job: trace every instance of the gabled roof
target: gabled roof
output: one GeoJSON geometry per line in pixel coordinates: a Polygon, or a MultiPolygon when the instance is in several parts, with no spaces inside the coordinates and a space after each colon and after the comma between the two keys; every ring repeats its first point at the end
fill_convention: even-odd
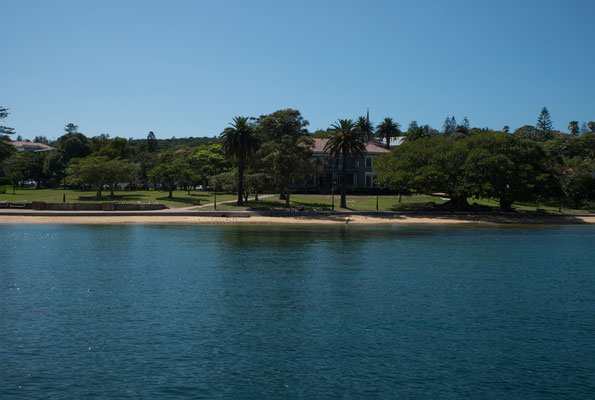
{"type": "MultiPolygon", "coordinates": [[[[370,154],[383,154],[391,151],[383,147],[379,146],[379,145],[372,141],[367,141],[365,144],[366,148],[366,152],[370,154]]],[[[329,139],[323,138],[314,138],[313,153],[325,153],[324,148],[327,143],[329,139]]]]}

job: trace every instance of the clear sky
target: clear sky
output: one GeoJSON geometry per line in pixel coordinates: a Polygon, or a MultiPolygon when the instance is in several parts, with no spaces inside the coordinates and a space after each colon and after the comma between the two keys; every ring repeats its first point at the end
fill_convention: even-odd
{"type": "Polygon", "coordinates": [[[310,130],[324,129],[339,118],[356,118],[369,108],[371,120],[376,124],[389,115],[405,126],[413,119],[441,130],[446,115],[454,115],[459,122],[466,115],[472,126],[498,128],[507,124],[513,129],[526,124],[535,124],[542,106],[548,106],[556,129],[566,130],[569,120],[595,121],[595,0],[439,1],[279,1],[122,1],[58,1],[0,0],[0,58],[0,106],[9,107],[11,114],[4,124],[15,128],[25,139],[44,134],[50,139],[60,137],[64,125],[73,121],[88,137],[102,133],[124,137],[144,138],[151,129],[159,138],[218,135],[236,115],[257,116],[284,108],[297,108],[310,123],[310,130]]]}

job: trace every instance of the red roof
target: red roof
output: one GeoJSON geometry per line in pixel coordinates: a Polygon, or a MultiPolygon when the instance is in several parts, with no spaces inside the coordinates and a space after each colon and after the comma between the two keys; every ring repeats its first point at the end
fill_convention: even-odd
{"type": "MultiPolygon", "coordinates": [[[[365,144],[367,153],[388,153],[391,151],[383,147],[382,147],[371,141],[367,141],[365,144]]],[[[314,141],[313,152],[324,153],[324,148],[327,143],[329,139],[315,138],[314,141]]]]}
{"type": "Polygon", "coordinates": [[[32,142],[20,141],[12,141],[11,144],[12,144],[16,147],[35,147],[39,149],[40,150],[53,150],[54,148],[48,145],[41,143],[32,142]]]}

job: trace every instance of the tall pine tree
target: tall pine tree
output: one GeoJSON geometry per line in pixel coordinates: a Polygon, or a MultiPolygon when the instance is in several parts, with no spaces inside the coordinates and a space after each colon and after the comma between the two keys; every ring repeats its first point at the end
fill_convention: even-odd
{"type": "Polygon", "coordinates": [[[550,115],[546,107],[543,107],[537,121],[536,128],[543,133],[548,133],[553,130],[553,126],[550,115]]]}

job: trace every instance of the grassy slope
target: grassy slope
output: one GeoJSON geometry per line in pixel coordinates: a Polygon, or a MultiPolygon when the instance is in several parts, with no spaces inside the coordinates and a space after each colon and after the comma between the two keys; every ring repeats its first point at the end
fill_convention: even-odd
{"type": "MultiPolygon", "coordinates": [[[[121,202],[162,203],[171,208],[186,207],[196,205],[212,203],[213,199],[213,193],[204,191],[192,191],[190,195],[183,191],[173,191],[173,199],[168,199],[168,191],[151,191],[116,191],[115,195],[124,197],[115,201],[121,202]]],[[[62,202],[63,191],[58,189],[17,189],[14,196],[10,187],[5,194],[0,194],[0,201],[25,202],[37,201],[56,202],[62,202]]],[[[114,201],[109,198],[109,191],[103,191],[104,196],[100,199],[88,200],[80,200],[78,196],[94,196],[96,191],[66,190],[66,202],[89,202],[114,201]]],[[[223,194],[217,193],[217,202],[236,199],[236,195],[230,194],[223,194]]]]}

